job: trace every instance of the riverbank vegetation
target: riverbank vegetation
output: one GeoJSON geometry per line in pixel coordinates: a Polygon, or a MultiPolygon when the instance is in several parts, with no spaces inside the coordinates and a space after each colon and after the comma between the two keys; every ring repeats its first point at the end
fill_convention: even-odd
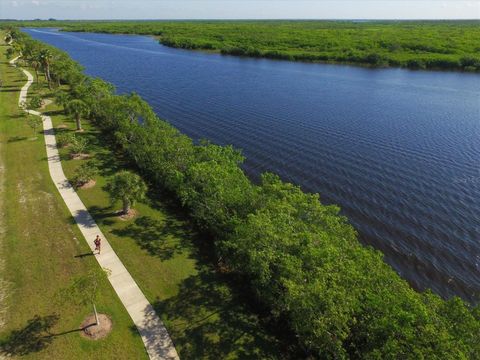
{"type": "Polygon", "coordinates": [[[225,54],[299,61],[346,63],[359,64],[378,67],[403,67],[417,69],[441,69],[475,71],[480,71],[480,47],[477,40],[480,36],[480,20],[470,21],[374,21],[366,22],[344,21],[179,21],[172,22],[160,21],[77,21],[73,22],[47,21],[21,22],[21,26],[40,26],[57,27],[69,31],[77,31],[152,35],[157,36],[162,44],[179,48],[208,50],[225,54]]]}
{"type": "MultiPolygon", "coordinates": [[[[205,141],[197,144],[166,122],[158,118],[150,107],[138,95],[116,95],[111,85],[100,80],[84,77],[78,67],[68,66],[73,73],[61,78],[60,82],[69,85],[69,97],[85,102],[89,110],[85,115],[113,145],[116,153],[130,163],[147,182],[150,189],[162,190],[162,194],[176,200],[204,235],[201,241],[214,248],[216,270],[236,277],[240,285],[247,286],[251,297],[289,331],[294,333],[306,356],[317,358],[381,359],[386,358],[419,359],[423,358],[456,359],[460,358],[475,359],[480,353],[480,308],[467,304],[455,297],[446,301],[429,292],[417,293],[390,267],[384,262],[381,253],[359,243],[356,232],[335,206],[325,206],[320,202],[318,194],[306,194],[297,186],[284,182],[274,174],[264,174],[259,184],[252,183],[242,170],[243,155],[231,146],[219,146],[205,141]]],[[[20,48],[33,41],[21,33],[16,37],[20,48]]],[[[139,224],[139,230],[146,231],[150,224],[139,224]]],[[[52,78],[61,77],[53,71],[52,78]]]]}

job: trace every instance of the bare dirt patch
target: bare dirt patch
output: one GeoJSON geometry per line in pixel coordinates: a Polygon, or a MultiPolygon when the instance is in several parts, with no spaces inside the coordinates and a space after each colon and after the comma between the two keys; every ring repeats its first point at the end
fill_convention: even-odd
{"type": "Polygon", "coordinates": [[[48,99],[44,99],[42,100],[42,104],[40,108],[41,109],[45,109],[46,106],[50,105],[53,101],[54,100],[48,99]]]}
{"type": "Polygon", "coordinates": [[[79,153],[77,154],[70,154],[70,158],[73,160],[82,160],[90,158],[92,156],[89,154],[83,153],[79,153]]]}
{"type": "Polygon", "coordinates": [[[92,314],[86,317],[80,326],[82,330],[81,335],[86,338],[93,340],[98,340],[105,337],[112,331],[113,325],[112,321],[108,315],[104,314],[98,314],[99,322],[100,325],[95,324],[96,322],[95,316],[96,315],[92,314]]]}
{"type": "Polygon", "coordinates": [[[134,209],[129,209],[131,210],[127,213],[129,214],[124,214],[123,211],[120,211],[117,213],[120,219],[124,221],[127,221],[132,219],[138,216],[138,211],[134,209]]]}
{"type": "Polygon", "coordinates": [[[60,129],[67,129],[69,128],[68,125],[64,124],[60,124],[55,128],[60,129]]]}
{"type": "Polygon", "coordinates": [[[91,180],[87,182],[80,186],[77,187],[80,189],[88,189],[94,187],[96,185],[96,181],[95,180],[91,180]]]}

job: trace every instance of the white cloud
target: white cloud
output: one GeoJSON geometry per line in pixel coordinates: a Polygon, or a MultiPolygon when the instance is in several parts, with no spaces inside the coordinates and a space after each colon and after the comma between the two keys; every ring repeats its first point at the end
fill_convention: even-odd
{"type": "Polygon", "coordinates": [[[40,5],[40,1],[38,0],[32,0],[31,3],[36,6],[39,6],[40,5]]]}

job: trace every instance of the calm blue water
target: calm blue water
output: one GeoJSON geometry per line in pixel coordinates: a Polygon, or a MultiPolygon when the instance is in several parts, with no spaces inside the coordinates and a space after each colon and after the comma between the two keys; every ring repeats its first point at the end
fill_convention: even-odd
{"type": "Polygon", "coordinates": [[[219,144],[231,144],[242,149],[247,158],[245,169],[254,177],[267,170],[277,173],[284,179],[301,185],[304,190],[318,192],[325,203],[338,203],[360,233],[363,242],[383,251],[388,262],[418,289],[430,288],[444,296],[456,294],[472,301],[480,292],[480,76],[476,74],[410,71],[397,69],[369,69],[345,66],[297,63],[229,57],[168,48],[147,37],[81,33],[63,33],[50,29],[27,29],[30,35],[66,51],[84,66],[89,75],[97,76],[115,84],[120,93],[135,91],[148,101],[159,115],[193,138],[207,138],[219,144]]]}

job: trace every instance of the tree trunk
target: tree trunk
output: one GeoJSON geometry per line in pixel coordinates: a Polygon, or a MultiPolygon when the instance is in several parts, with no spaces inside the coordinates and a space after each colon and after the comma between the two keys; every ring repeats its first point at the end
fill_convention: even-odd
{"type": "Polygon", "coordinates": [[[39,83],[38,68],[39,67],[35,67],[36,80],[37,86],[39,83]]]}
{"type": "Polygon", "coordinates": [[[81,130],[82,129],[81,124],[81,120],[79,115],[75,115],[77,116],[75,117],[77,130],[81,130]]]}
{"type": "Polygon", "coordinates": [[[47,60],[46,65],[46,71],[48,82],[48,86],[50,90],[52,89],[51,86],[51,79],[50,72],[49,63],[47,60]]]}
{"type": "Polygon", "coordinates": [[[123,212],[125,215],[129,215],[128,214],[130,210],[130,201],[127,199],[123,199],[123,212]]]}
{"type": "Polygon", "coordinates": [[[100,322],[98,316],[98,315],[95,304],[93,303],[92,302],[93,306],[94,312],[96,323],[97,326],[100,326],[100,322]]]}

